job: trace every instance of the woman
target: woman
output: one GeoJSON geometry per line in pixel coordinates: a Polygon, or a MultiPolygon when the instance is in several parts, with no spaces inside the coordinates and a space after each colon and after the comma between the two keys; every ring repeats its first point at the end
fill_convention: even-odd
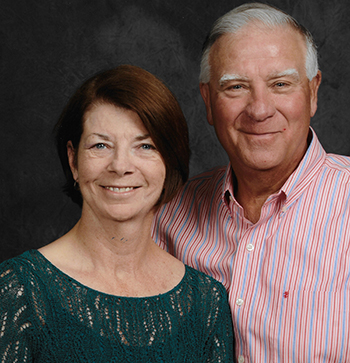
{"type": "Polygon", "coordinates": [[[150,230],[153,216],[158,207],[172,198],[188,177],[189,152],[187,127],[179,105],[170,91],[153,75],[135,66],[124,65],[93,77],[84,83],[71,99],[56,126],[56,138],[58,151],[67,179],[65,190],[82,208],[81,218],[72,230],[62,237],[39,250],[29,251],[0,265],[0,362],[233,362],[233,342],[231,318],[223,286],[211,278],[186,266],[158,247],[151,238],[150,230]]]}

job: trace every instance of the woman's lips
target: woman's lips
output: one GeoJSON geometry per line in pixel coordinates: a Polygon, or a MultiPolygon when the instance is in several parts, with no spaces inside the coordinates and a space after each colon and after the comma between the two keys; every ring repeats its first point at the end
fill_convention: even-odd
{"type": "Polygon", "coordinates": [[[111,187],[109,186],[104,188],[114,192],[119,192],[121,193],[130,191],[136,188],[134,187],[111,187]]]}

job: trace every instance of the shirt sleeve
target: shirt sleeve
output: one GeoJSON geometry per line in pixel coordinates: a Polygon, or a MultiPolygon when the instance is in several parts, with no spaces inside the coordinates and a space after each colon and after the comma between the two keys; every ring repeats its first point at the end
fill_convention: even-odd
{"type": "Polygon", "coordinates": [[[33,324],[31,320],[30,307],[27,301],[24,284],[20,280],[20,276],[22,272],[20,267],[15,267],[15,263],[5,262],[0,265],[0,362],[4,363],[21,362],[31,362],[32,359],[34,343],[32,338],[33,324]]]}

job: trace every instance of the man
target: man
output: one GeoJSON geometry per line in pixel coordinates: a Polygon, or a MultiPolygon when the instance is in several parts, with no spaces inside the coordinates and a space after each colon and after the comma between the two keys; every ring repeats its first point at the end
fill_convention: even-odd
{"type": "Polygon", "coordinates": [[[316,49],[310,33],[287,14],[264,4],[247,4],[237,8],[225,15],[216,22],[205,44],[201,67],[200,90],[206,106],[208,122],[212,125],[230,160],[228,167],[210,171],[189,181],[175,199],[159,211],[153,227],[153,235],[156,242],[186,263],[213,276],[228,288],[235,332],[238,362],[350,362],[350,214],[349,209],[350,159],[343,156],[326,154],[310,126],[310,119],[316,112],[318,90],[322,76],[318,69],[316,49]]]}

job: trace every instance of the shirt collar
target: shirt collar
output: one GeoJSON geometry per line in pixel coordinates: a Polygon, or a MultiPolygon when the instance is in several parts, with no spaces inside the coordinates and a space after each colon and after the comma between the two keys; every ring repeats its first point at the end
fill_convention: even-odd
{"type": "Polygon", "coordinates": [[[308,148],[303,158],[295,170],[286,181],[281,189],[286,195],[288,199],[292,198],[294,196],[299,195],[302,190],[312,181],[314,176],[322,166],[326,157],[326,153],[318,139],[316,134],[310,126],[310,134],[312,138],[308,148]]]}
{"type": "MultiPolygon", "coordinates": [[[[316,134],[310,126],[310,134],[311,140],[307,150],[303,158],[296,169],[290,176],[282,187],[279,193],[283,192],[288,199],[296,197],[309,183],[313,178],[313,177],[322,165],[326,157],[326,153],[318,139],[316,134]]],[[[223,182],[222,198],[226,205],[230,204],[228,199],[231,195],[234,199],[234,191],[235,177],[232,168],[231,163],[229,163],[226,169],[224,183],[223,182]]]]}

